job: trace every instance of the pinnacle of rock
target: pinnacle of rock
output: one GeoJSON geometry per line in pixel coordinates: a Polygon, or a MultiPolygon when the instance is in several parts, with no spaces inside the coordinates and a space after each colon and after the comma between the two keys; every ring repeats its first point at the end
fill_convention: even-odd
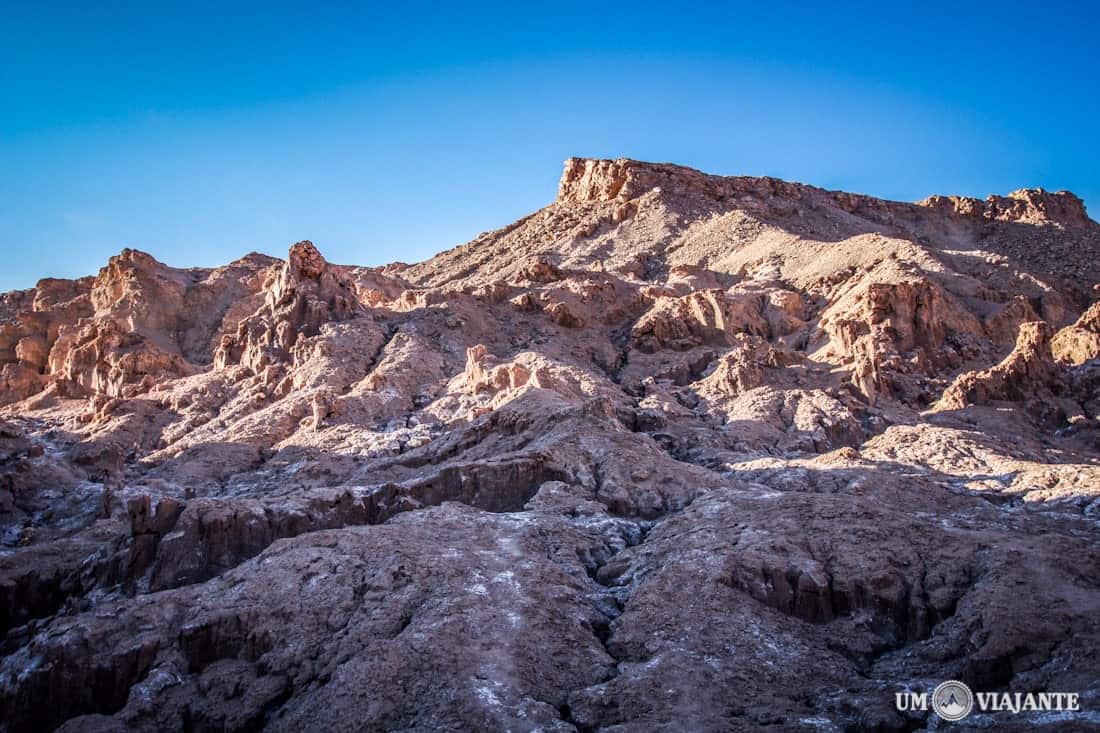
{"type": "Polygon", "coordinates": [[[327,263],[311,241],[302,241],[292,245],[288,253],[288,267],[297,277],[315,279],[319,279],[327,263]]]}

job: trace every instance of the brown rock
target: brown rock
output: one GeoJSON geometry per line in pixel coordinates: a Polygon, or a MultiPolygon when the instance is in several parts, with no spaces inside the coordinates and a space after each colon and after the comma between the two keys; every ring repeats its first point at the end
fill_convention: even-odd
{"type": "Polygon", "coordinates": [[[945,392],[939,404],[943,409],[960,409],[968,405],[983,405],[995,401],[1023,401],[1041,397],[1044,393],[1048,394],[1051,381],[1056,378],[1056,369],[1051,352],[1051,329],[1044,321],[1023,324],[1020,328],[1015,348],[1003,361],[988,370],[968,372],[959,376],[945,392]]]}
{"type": "Polygon", "coordinates": [[[1051,348],[1053,356],[1061,363],[1078,365],[1100,357],[1100,301],[1085,311],[1074,324],[1060,330],[1052,337],[1051,348]]]}

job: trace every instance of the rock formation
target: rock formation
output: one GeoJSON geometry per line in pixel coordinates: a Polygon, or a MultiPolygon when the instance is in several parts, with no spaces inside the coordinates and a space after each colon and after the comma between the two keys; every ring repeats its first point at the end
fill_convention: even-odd
{"type": "Polygon", "coordinates": [[[126,249],[92,278],[51,280],[0,297],[0,731],[62,730],[901,731],[939,728],[931,713],[896,711],[893,694],[954,677],[984,691],[1078,691],[1081,714],[986,714],[955,725],[960,730],[1097,729],[1100,584],[1100,231],[1074,194],[1033,189],[983,199],[937,196],[910,205],[765,178],[717,177],[669,164],[569,159],[554,202],[517,222],[418,264],[371,268],[329,264],[311,242],[293,244],[285,261],[253,253],[220,269],[178,269],[126,249]]]}
{"type": "Polygon", "coordinates": [[[1082,314],[1075,323],[1062,329],[1055,334],[1051,343],[1053,356],[1061,362],[1076,365],[1084,364],[1100,357],[1100,302],[1096,302],[1082,314]]]}

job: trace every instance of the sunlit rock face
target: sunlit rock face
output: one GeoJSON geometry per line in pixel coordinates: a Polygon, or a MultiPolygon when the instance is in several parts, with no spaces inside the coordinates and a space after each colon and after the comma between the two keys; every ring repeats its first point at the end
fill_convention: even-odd
{"type": "MultiPolygon", "coordinates": [[[[310,241],[292,245],[285,261],[253,253],[219,269],[178,269],[126,249],[92,278],[46,281],[0,297],[0,731],[66,730],[905,731],[936,725],[925,713],[895,711],[893,693],[959,678],[979,690],[1073,691],[1095,709],[1100,631],[1100,230],[1073,193],[1024,190],[983,200],[938,195],[910,205],[765,178],[711,176],[676,165],[570,158],[554,201],[526,218],[419,264],[371,268],[329,263],[310,241]]],[[[973,724],[999,730],[1033,730],[1043,719],[997,712],[973,724]]],[[[1095,724],[1087,713],[1058,720],[1074,731],[1095,724]]]]}

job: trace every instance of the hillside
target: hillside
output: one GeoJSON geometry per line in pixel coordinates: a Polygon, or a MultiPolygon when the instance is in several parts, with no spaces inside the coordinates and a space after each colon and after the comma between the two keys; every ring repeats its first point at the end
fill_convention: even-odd
{"type": "Polygon", "coordinates": [[[1073,193],[1026,189],[983,200],[941,195],[906,204],[766,178],[718,177],[666,163],[568,159],[555,200],[540,211],[419,264],[371,268],[329,263],[310,241],[293,244],[285,261],[253,253],[218,269],[177,269],[126,249],[92,277],[41,280],[35,288],[0,295],[0,731],[115,730],[907,731],[931,724],[895,711],[893,693],[958,678],[977,690],[1079,691],[1086,712],[1070,719],[987,714],[955,725],[1025,731],[1062,722],[1099,731],[1100,679],[1100,228],[1073,193]]]}

